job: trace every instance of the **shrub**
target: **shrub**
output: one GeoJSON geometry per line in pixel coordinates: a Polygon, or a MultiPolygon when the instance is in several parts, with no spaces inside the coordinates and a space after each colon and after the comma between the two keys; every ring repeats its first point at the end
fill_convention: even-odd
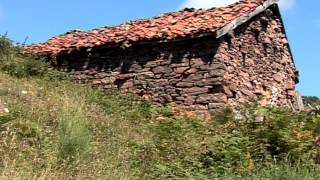
{"type": "Polygon", "coordinates": [[[36,76],[44,76],[49,70],[49,65],[43,61],[32,58],[21,58],[15,57],[17,58],[10,60],[12,61],[7,61],[3,62],[1,69],[8,74],[19,78],[26,78],[36,76]]]}
{"type": "Polygon", "coordinates": [[[302,162],[305,164],[311,164],[316,163],[320,156],[314,142],[318,129],[318,118],[303,113],[297,114],[285,109],[270,107],[262,107],[252,104],[236,112],[228,108],[214,112],[212,122],[205,122],[200,118],[180,117],[174,116],[158,121],[153,121],[150,130],[153,133],[152,140],[144,144],[136,142],[135,147],[138,153],[136,158],[134,166],[139,166],[142,171],[142,177],[146,179],[168,178],[177,179],[189,178],[202,179],[222,178],[231,175],[242,177],[266,168],[276,160],[280,164],[285,162],[295,164],[302,162]]]}
{"type": "Polygon", "coordinates": [[[310,126],[310,117],[302,113],[298,114],[285,109],[270,107],[260,107],[256,105],[252,105],[244,108],[238,113],[239,118],[234,118],[228,125],[227,131],[236,131],[241,132],[241,137],[248,137],[250,142],[252,142],[248,149],[250,153],[256,161],[270,161],[274,159],[281,161],[285,159],[289,159],[293,161],[297,160],[298,161],[304,159],[312,153],[315,148],[314,143],[315,137],[314,128],[314,124],[310,126]]]}
{"type": "Polygon", "coordinates": [[[55,70],[51,67],[49,62],[45,59],[40,57],[36,57],[23,54],[21,47],[12,44],[12,42],[3,35],[0,39],[0,70],[12,76],[19,78],[40,77],[44,77],[50,80],[54,79],[59,80],[63,80],[67,79],[66,74],[55,70]]]}
{"type": "Polygon", "coordinates": [[[12,44],[10,40],[5,37],[7,36],[1,36],[0,39],[0,61],[2,61],[8,57],[9,55],[13,53],[13,48],[12,44]]]}

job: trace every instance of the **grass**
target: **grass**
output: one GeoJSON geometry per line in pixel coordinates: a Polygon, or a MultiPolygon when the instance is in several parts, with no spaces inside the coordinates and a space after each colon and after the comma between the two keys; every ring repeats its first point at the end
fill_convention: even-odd
{"type": "MultiPolygon", "coordinates": [[[[133,122],[129,121],[121,121],[120,118],[111,118],[112,114],[106,114],[101,106],[91,101],[95,99],[95,91],[87,88],[78,86],[68,82],[50,82],[40,79],[16,79],[1,73],[0,76],[0,88],[7,93],[0,97],[7,105],[10,113],[0,118],[4,122],[1,126],[1,133],[5,135],[5,139],[1,138],[1,146],[0,150],[5,154],[1,158],[0,166],[3,165],[3,169],[0,170],[1,177],[14,177],[7,172],[32,173],[28,175],[44,174],[49,173],[58,179],[68,177],[69,171],[64,172],[65,167],[67,167],[69,160],[74,161],[83,161],[82,164],[75,162],[72,174],[83,178],[97,176],[96,171],[100,171],[101,175],[120,171],[124,172],[128,169],[127,164],[123,164],[123,158],[127,158],[127,154],[121,154],[125,152],[127,141],[132,140],[137,132],[128,129],[137,125],[133,122]],[[117,171],[113,168],[119,168],[117,171]]],[[[114,175],[121,176],[118,173],[114,175]]]]}
{"type": "Polygon", "coordinates": [[[320,150],[314,141],[320,135],[320,116],[301,113],[293,113],[284,109],[270,107],[264,108],[254,105],[243,108],[236,116],[230,109],[213,112],[213,119],[209,121],[197,116],[191,117],[176,115],[170,106],[156,107],[150,103],[142,101],[134,95],[121,95],[116,92],[103,93],[86,85],[79,85],[72,82],[64,75],[50,68],[48,64],[33,57],[25,57],[5,39],[0,39],[0,99],[10,111],[0,115],[0,179],[184,179],[297,179],[319,179],[320,150]],[[35,65],[40,68],[29,68],[35,65]],[[264,119],[258,122],[257,118],[264,119]]]}
{"type": "Polygon", "coordinates": [[[90,140],[91,142],[90,132],[87,126],[87,118],[83,112],[82,107],[70,107],[69,108],[67,104],[64,110],[66,112],[62,112],[61,119],[59,119],[59,131],[58,136],[59,134],[58,145],[58,157],[61,163],[68,163],[66,164],[75,163],[80,163],[74,161],[85,159],[85,155],[86,157],[90,151],[90,140]]]}

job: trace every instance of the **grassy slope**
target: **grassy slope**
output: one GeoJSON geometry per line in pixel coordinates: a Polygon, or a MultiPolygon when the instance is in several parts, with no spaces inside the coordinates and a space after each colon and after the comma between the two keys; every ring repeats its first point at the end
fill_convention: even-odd
{"type": "MultiPolygon", "coordinates": [[[[132,97],[124,97],[116,95],[109,95],[102,99],[100,93],[90,88],[77,86],[67,81],[48,81],[44,79],[19,79],[0,73],[0,99],[6,102],[11,113],[1,118],[1,137],[0,146],[1,160],[0,179],[44,179],[48,178],[53,179],[94,179],[98,178],[107,179],[152,179],[158,176],[162,179],[176,178],[205,179],[210,177],[210,173],[195,173],[193,169],[196,164],[186,167],[178,165],[173,168],[186,168],[184,172],[182,169],[168,170],[170,163],[182,163],[185,158],[194,161],[190,156],[198,154],[201,147],[199,143],[204,138],[211,139],[197,130],[203,131],[203,127],[195,127],[204,125],[196,119],[192,119],[185,117],[162,117],[171,114],[160,109],[157,114],[154,108],[141,104],[130,106],[134,101],[132,97]],[[75,123],[76,128],[88,127],[90,131],[90,144],[80,149],[81,151],[87,148],[91,149],[85,157],[81,157],[82,162],[75,162],[70,165],[59,162],[59,145],[61,136],[59,121],[70,121],[75,123]],[[156,119],[160,115],[162,121],[167,118],[167,123],[156,124],[152,119],[156,119]],[[160,150],[171,155],[160,156],[156,153],[151,156],[147,155],[160,150]],[[162,147],[154,147],[154,143],[159,143],[162,147]],[[173,119],[179,123],[175,124],[169,121],[173,119]],[[187,121],[184,124],[178,121],[187,121]],[[162,158],[170,158],[168,161],[162,158]],[[153,170],[160,168],[158,172],[153,170]],[[180,132],[176,135],[174,131],[180,132]],[[186,137],[176,137],[181,135],[186,137]]],[[[245,177],[254,179],[259,178],[299,179],[304,178],[316,179],[316,172],[306,167],[292,167],[285,165],[274,165],[270,164],[269,167],[245,177]]],[[[234,179],[239,178],[236,174],[220,175],[221,179],[229,178],[234,179]]],[[[80,132],[73,132],[77,137],[86,136],[85,129],[80,132]]],[[[80,139],[80,144],[86,144],[87,140],[80,139]]],[[[77,146],[77,140],[70,140],[76,143],[71,146],[77,146]]]]}
{"type": "MultiPolygon", "coordinates": [[[[130,138],[135,136],[135,132],[127,130],[132,125],[126,121],[119,121],[106,115],[100,107],[93,103],[88,102],[91,97],[90,90],[73,85],[67,82],[47,82],[46,80],[34,79],[16,79],[0,73],[0,85],[2,94],[1,99],[8,104],[10,114],[6,116],[9,122],[5,123],[3,128],[0,149],[3,153],[2,159],[4,168],[0,170],[1,178],[19,176],[23,177],[36,175],[54,177],[58,179],[64,178],[69,172],[64,172],[64,167],[55,167],[57,159],[59,153],[57,145],[59,140],[59,120],[66,120],[74,121],[81,126],[88,126],[92,135],[90,144],[91,152],[90,157],[87,162],[83,163],[85,167],[78,166],[79,170],[75,170],[74,174],[77,176],[86,177],[101,176],[104,174],[112,177],[128,175],[128,164],[121,164],[128,155],[125,151],[126,146],[125,144],[130,138]],[[85,122],[79,120],[82,118],[85,122]]],[[[83,132],[76,134],[81,136],[83,132]]]]}
{"type": "Polygon", "coordinates": [[[25,61],[7,61],[8,66],[1,65],[0,78],[0,100],[5,103],[11,113],[0,115],[0,179],[153,179],[284,179],[320,179],[319,166],[314,164],[319,157],[319,150],[314,144],[314,139],[320,126],[320,118],[307,116],[303,114],[293,114],[277,109],[248,108],[243,114],[250,116],[244,122],[236,121],[228,111],[215,114],[216,121],[205,121],[199,117],[174,116],[169,107],[155,107],[146,102],[142,102],[132,95],[122,96],[115,93],[104,94],[89,87],[77,85],[67,80],[63,80],[40,73],[33,69],[34,65],[24,65],[25,61]],[[257,114],[265,116],[266,120],[263,125],[254,122],[257,114]],[[31,73],[36,76],[27,77],[31,73]],[[278,159],[276,164],[273,159],[278,159]]]}

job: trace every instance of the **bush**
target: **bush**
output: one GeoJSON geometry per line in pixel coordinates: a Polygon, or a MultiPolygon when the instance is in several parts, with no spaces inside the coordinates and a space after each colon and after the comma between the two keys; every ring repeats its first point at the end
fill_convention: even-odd
{"type": "Polygon", "coordinates": [[[37,60],[33,58],[26,58],[22,59],[17,57],[14,59],[13,59],[10,61],[3,62],[1,69],[8,74],[19,78],[25,78],[37,76],[38,77],[44,76],[49,70],[49,65],[46,63],[40,60],[37,60]]]}
{"type": "Polygon", "coordinates": [[[5,37],[7,36],[1,36],[0,39],[0,59],[1,61],[5,59],[11,54],[13,53],[13,48],[12,44],[10,40],[5,37]]]}
{"type": "Polygon", "coordinates": [[[140,166],[139,170],[143,170],[142,177],[146,179],[168,178],[179,179],[189,178],[202,179],[222,178],[231,175],[242,177],[269,167],[270,164],[278,163],[307,164],[316,164],[320,156],[314,142],[317,135],[319,117],[311,117],[305,113],[296,114],[285,109],[269,107],[265,108],[254,105],[250,105],[237,112],[233,111],[229,108],[214,112],[213,119],[211,122],[204,122],[201,118],[179,117],[174,116],[165,120],[158,121],[154,121],[150,127],[153,133],[152,140],[145,144],[135,144],[138,153],[134,166],[140,166]]]}
{"type": "Polygon", "coordinates": [[[10,40],[3,36],[0,39],[0,70],[12,76],[19,78],[42,77],[44,77],[50,80],[55,79],[60,80],[67,79],[66,73],[59,72],[55,70],[51,67],[49,62],[47,62],[44,58],[31,56],[23,54],[20,46],[14,46],[10,40]]]}

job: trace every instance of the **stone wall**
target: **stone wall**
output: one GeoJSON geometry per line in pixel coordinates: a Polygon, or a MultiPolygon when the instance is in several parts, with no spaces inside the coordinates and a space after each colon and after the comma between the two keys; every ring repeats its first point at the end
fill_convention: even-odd
{"type": "Polygon", "coordinates": [[[221,43],[218,53],[221,59],[224,59],[224,63],[227,68],[224,78],[226,82],[226,90],[228,97],[228,104],[235,105],[245,102],[249,99],[258,99],[262,94],[265,99],[265,104],[269,103],[280,106],[295,106],[295,96],[296,98],[295,84],[298,83],[298,75],[293,60],[281,18],[279,18],[279,10],[275,7],[267,10],[248,24],[243,24],[227,37],[225,41],[221,43]]]}
{"type": "Polygon", "coordinates": [[[163,104],[173,102],[180,107],[190,110],[201,110],[214,109],[225,106],[227,104],[234,106],[246,101],[250,98],[256,98],[263,93],[270,96],[274,102],[280,105],[287,105],[291,102],[295,84],[295,69],[281,22],[276,9],[273,7],[265,12],[239,27],[232,33],[219,39],[211,36],[168,43],[162,43],[150,42],[137,44],[125,49],[118,47],[98,47],[88,51],[81,51],[68,55],[57,57],[58,68],[70,71],[74,78],[81,83],[90,83],[105,90],[118,89],[123,92],[133,92],[148,100],[163,104]]]}

